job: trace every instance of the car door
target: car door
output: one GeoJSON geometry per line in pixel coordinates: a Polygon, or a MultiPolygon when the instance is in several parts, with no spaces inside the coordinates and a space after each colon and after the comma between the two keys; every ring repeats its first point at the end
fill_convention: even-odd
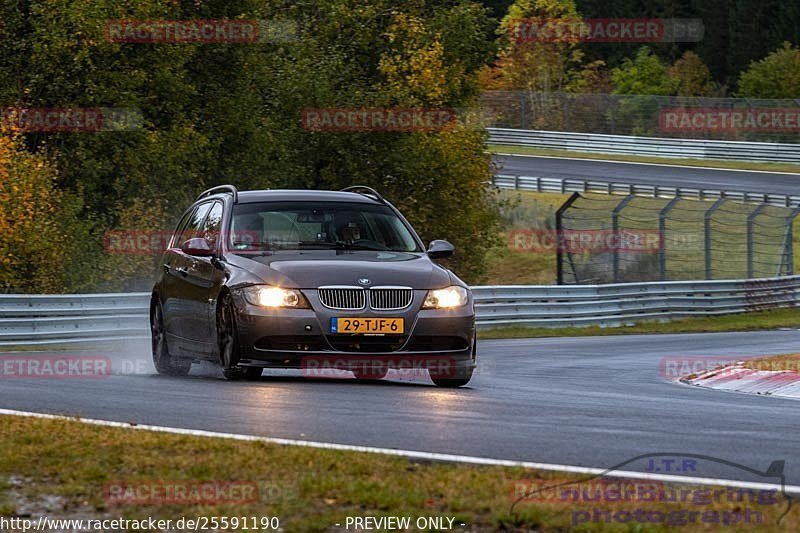
{"type": "Polygon", "coordinates": [[[197,236],[208,213],[212,207],[213,202],[209,201],[197,205],[190,212],[182,228],[177,231],[171,242],[170,247],[164,257],[164,301],[165,323],[169,323],[169,332],[174,341],[170,345],[170,349],[175,349],[178,354],[191,355],[193,347],[187,343],[187,335],[191,328],[190,322],[192,318],[192,314],[197,312],[192,303],[197,300],[196,285],[189,280],[189,273],[196,259],[185,254],[181,249],[182,244],[191,238],[197,236]]]}
{"type": "MultiPolygon", "coordinates": [[[[188,305],[192,312],[184,321],[184,338],[192,347],[194,352],[211,355],[215,353],[216,332],[216,297],[224,280],[224,271],[218,267],[212,257],[195,257],[187,256],[188,260],[187,274],[184,279],[187,285],[186,294],[189,300],[188,305]]],[[[198,229],[197,237],[205,238],[210,244],[212,249],[219,252],[224,205],[222,201],[214,201],[207,215],[198,229]]]]}
{"type": "Polygon", "coordinates": [[[159,285],[163,312],[164,328],[169,348],[177,353],[177,346],[180,340],[179,322],[181,316],[179,294],[179,280],[173,271],[178,261],[176,248],[180,247],[178,243],[182,234],[193,214],[197,208],[195,207],[185,213],[178,224],[161,259],[161,267],[163,271],[159,285]]]}

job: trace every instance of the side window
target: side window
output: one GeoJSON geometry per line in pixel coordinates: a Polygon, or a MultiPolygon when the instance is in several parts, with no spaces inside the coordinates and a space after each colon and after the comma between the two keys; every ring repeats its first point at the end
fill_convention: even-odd
{"type": "Polygon", "coordinates": [[[210,244],[212,249],[216,249],[221,230],[223,211],[223,204],[220,202],[215,202],[210,210],[208,215],[202,225],[200,232],[200,236],[205,238],[210,244]]]}
{"type": "Polygon", "coordinates": [[[196,207],[191,213],[188,218],[188,222],[180,232],[180,234],[174,245],[177,247],[181,246],[188,240],[195,237],[201,236],[201,228],[206,216],[211,208],[213,202],[206,202],[196,207]]]}
{"type": "Polygon", "coordinates": [[[169,244],[169,248],[174,248],[180,246],[179,241],[179,237],[185,228],[194,210],[185,213],[179,222],[170,240],[169,244]]]}

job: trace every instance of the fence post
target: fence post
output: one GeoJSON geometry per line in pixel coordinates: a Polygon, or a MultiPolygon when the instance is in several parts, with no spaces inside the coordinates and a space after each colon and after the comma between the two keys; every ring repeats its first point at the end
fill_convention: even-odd
{"type": "Polygon", "coordinates": [[[712,229],[711,225],[713,214],[726,202],[726,198],[721,197],[705,212],[704,219],[704,237],[705,273],[706,280],[712,280],[712,262],[711,245],[712,229]]]}
{"type": "Polygon", "coordinates": [[[521,103],[521,120],[520,129],[527,129],[527,110],[528,100],[527,95],[525,91],[520,91],[521,103]]]}
{"type": "MultiPolygon", "coordinates": [[[[574,192],[565,203],[560,206],[556,213],[556,236],[557,282],[558,285],[564,285],[564,264],[562,240],[563,224],[562,219],[564,214],[573,204],[577,199],[581,197],[580,193],[574,192]]],[[[577,274],[573,268],[573,274],[575,278],[575,282],[578,283],[577,274]]]]}
{"type": "Polygon", "coordinates": [[[680,196],[675,196],[659,213],[659,228],[660,238],[659,261],[659,272],[661,281],[666,281],[666,263],[667,259],[666,252],[666,223],[667,217],[670,212],[682,199],[680,196]]]}
{"type": "Polygon", "coordinates": [[[612,252],[613,262],[613,281],[618,283],[619,275],[619,222],[618,220],[620,212],[637,196],[630,194],[623,199],[614,209],[612,212],[612,231],[616,244],[612,252]]]}
{"type": "Polygon", "coordinates": [[[761,203],[748,215],[747,220],[746,232],[747,246],[747,277],[750,279],[754,278],[754,244],[753,231],[755,220],[762,211],[766,208],[767,204],[761,203]]]}
{"type": "Polygon", "coordinates": [[[607,95],[606,98],[610,102],[609,106],[610,124],[610,134],[614,135],[616,132],[616,117],[615,113],[616,109],[616,100],[612,95],[607,95]]]}
{"type": "MultiPolygon", "coordinates": [[[[786,258],[787,271],[787,275],[790,276],[794,275],[794,266],[793,225],[795,220],[800,213],[800,206],[794,208],[787,218],[786,221],[786,230],[784,248],[784,254],[786,258]]],[[[779,267],[779,275],[781,270],[779,267]]]]}

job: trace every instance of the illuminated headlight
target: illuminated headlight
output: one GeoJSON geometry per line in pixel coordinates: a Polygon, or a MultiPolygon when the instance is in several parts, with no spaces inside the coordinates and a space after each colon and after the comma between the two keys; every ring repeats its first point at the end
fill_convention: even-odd
{"type": "Polygon", "coordinates": [[[454,308],[463,306],[467,304],[469,299],[468,294],[468,290],[463,287],[457,286],[452,286],[442,289],[430,290],[427,295],[422,309],[431,309],[454,308]]]}
{"type": "Polygon", "coordinates": [[[268,308],[310,308],[306,299],[300,291],[292,289],[286,289],[270,286],[252,286],[244,288],[244,294],[247,301],[251,304],[268,308]]]}

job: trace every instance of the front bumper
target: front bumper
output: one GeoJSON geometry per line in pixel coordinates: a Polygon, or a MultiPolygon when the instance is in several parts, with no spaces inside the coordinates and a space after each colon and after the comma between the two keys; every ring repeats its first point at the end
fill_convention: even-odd
{"type": "Polygon", "coordinates": [[[399,369],[417,368],[438,369],[450,369],[459,372],[472,370],[476,365],[474,349],[475,333],[474,305],[472,301],[460,308],[448,310],[421,310],[426,291],[416,291],[411,305],[404,310],[380,312],[368,309],[356,311],[339,311],[324,307],[316,296],[316,291],[303,291],[313,309],[267,309],[249,304],[241,295],[235,295],[240,349],[240,364],[247,366],[302,369],[323,366],[357,370],[367,364],[399,369]],[[401,336],[355,336],[330,333],[330,320],[337,317],[368,318],[404,318],[406,332],[401,336]]]}

